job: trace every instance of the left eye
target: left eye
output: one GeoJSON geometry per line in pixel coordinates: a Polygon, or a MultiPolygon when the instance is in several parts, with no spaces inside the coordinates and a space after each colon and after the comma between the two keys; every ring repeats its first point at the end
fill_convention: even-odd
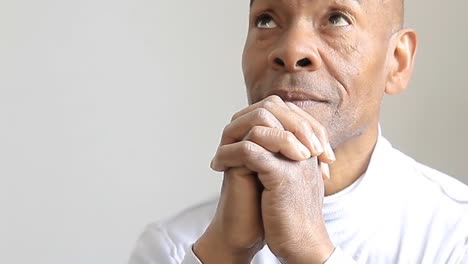
{"type": "Polygon", "coordinates": [[[258,28],[269,29],[276,28],[277,26],[276,22],[275,22],[271,16],[267,14],[263,14],[257,18],[255,23],[258,28]]]}
{"type": "Polygon", "coordinates": [[[329,19],[328,20],[329,23],[334,26],[341,27],[350,25],[350,23],[348,19],[342,14],[338,14],[340,13],[331,15],[329,19]]]}

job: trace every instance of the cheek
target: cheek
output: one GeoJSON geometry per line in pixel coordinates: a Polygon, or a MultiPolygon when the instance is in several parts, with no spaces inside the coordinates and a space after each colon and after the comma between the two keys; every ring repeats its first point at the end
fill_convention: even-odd
{"type": "Polygon", "coordinates": [[[353,40],[341,41],[341,46],[333,48],[331,60],[335,64],[334,68],[336,72],[336,79],[343,85],[346,92],[345,96],[350,97],[347,99],[352,104],[371,99],[376,96],[374,95],[380,90],[383,78],[384,58],[381,51],[382,47],[376,47],[372,46],[372,39],[358,38],[353,40]],[[358,99],[362,96],[365,100],[358,99]]]}
{"type": "Polygon", "coordinates": [[[255,64],[255,60],[252,59],[252,56],[256,56],[255,55],[254,51],[253,53],[251,47],[246,46],[244,49],[242,60],[242,68],[246,84],[251,82],[252,76],[253,75],[254,75],[255,64]]]}
{"type": "Polygon", "coordinates": [[[246,87],[249,103],[251,103],[252,99],[252,91],[253,81],[255,78],[256,73],[254,72],[255,66],[253,65],[254,61],[253,62],[252,57],[251,53],[252,53],[248,47],[247,46],[244,50],[242,60],[242,67],[244,79],[244,82],[246,87]]]}
{"type": "Polygon", "coordinates": [[[264,76],[264,72],[268,69],[268,49],[264,41],[259,40],[251,41],[252,37],[248,37],[244,49],[242,59],[242,66],[244,78],[245,83],[249,97],[255,92],[254,90],[257,84],[261,82],[261,77],[264,76]]]}
{"type": "Polygon", "coordinates": [[[353,40],[343,47],[338,50],[338,55],[341,59],[341,64],[343,71],[348,83],[352,84],[353,80],[358,79],[362,76],[369,61],[368,52],[368,47],[363,43],[353,40]]]}
{"type": "Polygon", "coordinates": [[[258,68],[255,64],[255,59],[252,57],[255,56],[255,52],[252,52],[252,48],[248,46],[246,46],[243,53],[242,61],[242,65],[245,87],[246,87],[247,97],[249,104],[253,104],[252,103],[255,97],[255,88],[254,90],[255,84],[255,80],[259,77],[255,77],[259,75],[256,70],[258,68]]]}
{"type": "Polygon", "coordinates": [[[359,95],[363,96],[365,101],[367,105],[374,104],[380,104],[381,99],[383,95],[385,88],[385,53],[381,51],[386,48],[383,47],[376,47],[372,48],[369,48],[367,56],[362,61],[360,74],[355,83],[356,91],[359,95]]]}

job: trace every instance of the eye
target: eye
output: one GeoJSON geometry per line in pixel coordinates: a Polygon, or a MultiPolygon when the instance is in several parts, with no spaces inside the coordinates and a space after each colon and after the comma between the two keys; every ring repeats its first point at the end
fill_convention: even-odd
{"type": "Polygon", "coordinates": [[[349,26],[351,23],[349,19],[344,14],[340,13],[334,13],[329,17],[328,22],[333,26],[340,27],[349,26]]]}
{"type": "Polygon", "coordinates": [[[276,28],[277,26],[276,21],[275,23],[273,19],[270,15],[266,14],[261,14],[256,20],[256,26],[259,28],[269,29],[276,28]]]}

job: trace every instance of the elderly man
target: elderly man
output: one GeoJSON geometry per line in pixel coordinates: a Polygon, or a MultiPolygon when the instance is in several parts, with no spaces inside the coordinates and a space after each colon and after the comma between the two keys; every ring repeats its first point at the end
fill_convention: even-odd
{"type": "Polygon", "coordinates": [[[149,226],[141,237],[131,258],[131,263],[325,263],[468,263],[468,187],[441,173],[420,164],[396,150],[380,135],[379,112],[384,94],[396,94],[405,89],[412,74],[417,43],[416,32],[403,28],[403,0],[253,0],[251,4],[249,29],[243,57],[243,70],[250,106],[236,113],[224,130],[219,147],[211,163],[213,170],[225,172],[220,199],[187,210],[175,217],[149,226]]]}

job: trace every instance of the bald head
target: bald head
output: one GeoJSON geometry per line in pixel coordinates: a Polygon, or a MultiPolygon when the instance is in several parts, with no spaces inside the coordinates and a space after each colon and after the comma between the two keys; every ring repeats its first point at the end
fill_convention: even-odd
{"type": "Polygon", "coordinates": [[[391,31],[392,33],[397,31],[403,28],[404,24],[404,0],[382,0],[382,10],[387,10],[387,12],[384,12],[389,20],[390,24],[392,25],[391,31]]]}
{"type": "Polygon", "coordinates": [[[395,0],[397,7],[396,13],[398,17],[398,22],[400,30],[404,25],[404,0],[395,0]]]}

